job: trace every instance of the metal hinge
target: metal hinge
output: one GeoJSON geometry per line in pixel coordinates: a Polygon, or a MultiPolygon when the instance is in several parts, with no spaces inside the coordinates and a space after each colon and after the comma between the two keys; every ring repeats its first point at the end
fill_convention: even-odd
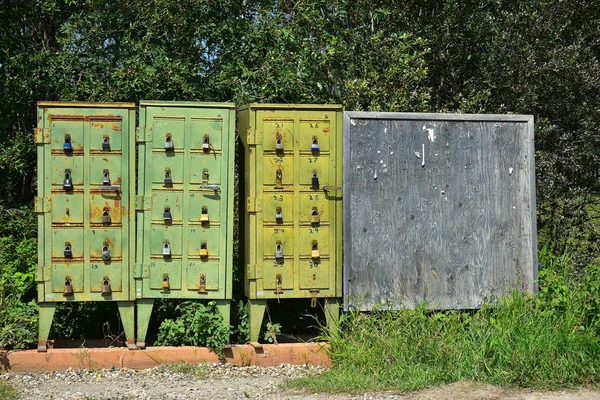
{"type": "Polygon", "coordinates": [[[135,209],[138,210],[146,211],[147,210],[151,210],[151,203],[152,205],[151,197],[147,196],[136,196],[135,199],[135,209]]]}
{"type": "Polygon", "coordinates": [[[134,275],[133,278],[135,279],[139,279],[143,278],[144,263],[138,263],[136,264],[135,265],[134,275]]]}
{"type": "Polygon", "coordinates": [[[35,197],[34,202],[34,209],[35,213],[45,213],[50,212],[51,208],[51,199],[46,197],[35,197]]]}
{"type": "Polygon", "coordinates": [[[246,267],[246,275],[248,280],[252,280],[261,279],[262,277],[262,265],[250,264],[249,263],[246,267]]]}
{"type": "Polygon", "coordinates": [[[262,145],[262,132],[260,131],[252,130],[248,130],[247,136],[248,140],[247,138],[248,145],[262,145]]]}
{"type": "Polygon", "coordinates": [[[50,129],[46,128],[35,128],[34,131],[34,143],[37,144],[48,144],[51,142],[50,139],[50,129]]]}
{"type": "Polygon", "coordinates": [[[38,266],[36,269],[35,278],[35,282],[38,283],[43,283],[44,281],[44,272],[47,267],[47,266],[45,263],[41,268],[38,264],[38,266]]]}
{"type": "Polygon", "coordinates": [[[136,143],[140,143],[151,142],[152,140],[151,130],[146,130],[146,128],[144,127],[136,127],[136,143]]]}
{"type": "Polygon", "coordinates": [[[247,198],[247,206],[246,208],[247,212],[262,212],[263,208],[263,203],[262,198],[255,198],[249,197],[251,198],[247,198]]]}

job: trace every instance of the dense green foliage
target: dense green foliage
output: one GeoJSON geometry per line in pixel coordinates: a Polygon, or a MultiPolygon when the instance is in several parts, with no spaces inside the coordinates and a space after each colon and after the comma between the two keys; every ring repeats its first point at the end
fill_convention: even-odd
{"type": "Polygon", "coordinates": [[[0,237],[0,348],[26,348],[37,342],[37,306],[35,302],[35,288],[34,283],[35,269],[37,262],[37,242],[34,238],[15,239],[11,236],[0,237]]]}
{"type": "MultiPolygon", "coordinates": [[[[31,136],[36,123],[35,104],[36,100],[137,101],[141,99],[300,103],[342,103],[350,110],[480,112],[534,114],[536,122],[537,219],[540,241],[556,254],[570,253],[579,269],[596,259],[600,232],[597,228],[599,179],[597,165],[600,160],[600,50],[598,0],[577,0],[566,2],[551,0],[418,1],[310,0],[303,2],[252,0],[132,0],[124,3],[95,0],[4,0],[0,2],[0,187],[1,287],[0,326],[8,327],[0,344],[9,348],[28,346],[33,339],[30,327],[35,325],[33,274],[35,255],[36,221],[32,205],[36,187],[36,150],[31,136]],[[16,315],[27,315],[25,324],[14,326],[16,315]]],[[[117,315],[106,306],[80,305],[62,307],[52,331],[58,337],[81,337],[88,327],[74,316],[84,306],[87,316],[117,315]]]]}
{"type": "Polygon", "coordinates": [[[600,381],[600,265],[594,264],[584,267],[582,279],[575,279],[576,269],[570,257],[555,257],[544,250],[540,255],[544,268],[540,278],[541,291],[538,296],[515,292],[495,305],[488,304],[476,312],[430,312],[424,307],[414,310],[391,311],[381,310],[368,315],[354,312],[342,316],[342,330],[327,333],[326,338],[329,342],[333,368],[320,376],[301,379],[291,384],[313,391],[333,391],[412,390],[460,380],[482,381],[507,386],[550,388],[595,384],[600,381]]]}
{"type": "Polygon", "coordinates": [[[174,318],[170,318],[163,320],[159,328],[158,336],[154,344],[165,346],[183,345],[200,346],[206,346],[216,352],[219,356],[223,356],[223,346],[228,342],[231,331],[229,324],[225,324],[221,315],[218,311],[215,301],[209,301],[206,305],[196,301],[185,301],[176,306],[174,318]]]}

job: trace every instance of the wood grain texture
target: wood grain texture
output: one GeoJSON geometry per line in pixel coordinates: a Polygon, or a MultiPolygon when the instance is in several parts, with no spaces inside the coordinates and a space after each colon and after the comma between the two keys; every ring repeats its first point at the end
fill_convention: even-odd
{"type": "Polygon", "coordinates": [[[410,307],[425,301],[431,309],[466,309],[479,307],[486,298],[497,298],[512,289],[534,291],[537,277],[537,255],[536,248],[533,127],[529,116],[473,116],[441,114],[432,119],[429,113],[418,120],[418,114],[383,114],[387,118],[374,117],[372,113],[348,113],[345,117],[344,146],[344,289],[345,306],[368,310],[379,304],[393,308],[410,307]]]}

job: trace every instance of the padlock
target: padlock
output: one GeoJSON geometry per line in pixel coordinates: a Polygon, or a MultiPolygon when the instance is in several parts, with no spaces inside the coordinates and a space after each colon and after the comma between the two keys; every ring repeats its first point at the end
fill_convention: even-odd
{"type": "Polygon", "coordinates": [[[102,296],[106,296],[111,294],[112,290],[111,291],[110,281],[108,277],[104,277],[103,282],[101,294],[102,296]]]}
{"type": "Polygon", "coordinates": [[[71,244],[68,242],[66,242],[64,248],[64,257],[67,258],[72,258],[73,256],[71,244]]]}
{"type": "Polygon", "coordinates": [[[110,214],[108,207],[104,207],[102,214],[102,223],[105,224],[109,224],[111,223],[111,219],[110,214]]]}
{"type": "Polygon", "coordinates": [[[206,275],[201,273],[199,285],[198,292],[202,293],[206,292],[206,275]]]}
{"type": "Polygon", "coordinates": [[[105,242],[102,247],[102,251],[101,253],[102,259],[106,261],[110,260],[111,257],[108,243],[105,242]]]}
{"type": "Polygon", "coordinates": [[[170,207],[166,206],[168,207],[164,207],[163,218],[163,220],[166,222],[164,223],[168,223],[172,221],[172,217],[170,207]]]}
{"type": "Polygon", "coordinates": [[[73,296],[74,294],[72,286],[72,282],[70,277],[65,277],[64,289],[63,294],[65,296],[73,296]]]}
{"type": "Polygon", "coordinates": [[[203,169],[202,176],[202,183],[206,185],[209,181],[209,176],[208,169],[203,169]]]}
{"type": "Polygon", "coordinates": [[[281,135],[278,134],[276,139],[275,146],[276,151],[283,151],[284,149],[282,141],[281,135]]]}
{"type": "Polygon", "coordinates": [[[103,172],[102,183],[104,185],[111,185],[109,172],[106,168],[103,172]]]}
{"type": "Polygon", "coordinates": [[[104,136],[103,138],[102,145],[102,149],[105,151],[110,151],[110,140],[108,136],[104,136]]]}
{"type": "Polygon", "coordinates": [[[276,180],[275,187],[277,188],[281,188],[282,186],[282,172],[281,170],[277,170],[276,173],[276,180]]]}
{"type": "Polygon", "coordinates": [[[73,186],[71,174],[71,170],[67,169],[66,171],[65,169],[65,177],[63,185],[63,188],[68,190],[73,188],[73,186]]]}
{"type": "Polygon", "coordinates": [[[171,255],[171,251],[170,244],[167,240],[167,242],[164,242],[163,246],[162,255],[166,257],[170,257],[171,255]]]}
{"type": "Polygon", "coordinates": [[[283,251],[281,242],[278,241],[276,244],[275,254],[275,258],[280,259],[284,258],[283,257],[283,251]]]}
{"type": "Polygon", "coordinates": [[[170,289],[169,276],[166,274],[163,275],[162,283],[162,287],[163,291],[169,291],[170,289]]]}
{"type": "Polygon", "coordinates": [[[203,223],[207,223],[209,222],[209,218],[208,209],[206,206],[203,206],[202,208],[200,221],[203,223]]]}
{"type": "Polygon", "coordinates": [[[275,216],[276,220],[278,223],[282,223],[283,221],[282,209],[279,207],[277,207],[276,210],[275,216]]]}
{"type": "Polygon", "coordinates": [[[164,147],[166,151],[169,151],[174,150],[174,143],[173,143],[171,134],[167,134],[165,140],[165,142],[164,147]]]}
{"type": "Polygon", "coordinates": [[[312,242],[312,251],[311,256],[313,259],[318,258],[320,258],[320,252],[319,254],[318,244],[316,240],[312,242]]]}
{"type": "Polygon", "coordinates": [[[63,149],[66,152],[72,152],[73,148],[72,149],[71,136],[69,135],[65,135],[63,149]]]}
{"type": "Polygon", "coordinates": [[[317,137],[313,135],[311,147],[311,151],[315,152],[319,152],[320,150],[317,137]]]}
{"type": "Polygon", "coordinates": [[[312,187],[318,189],[319,187],[319,182],[318,175],[317,171],[313,171],[312,176],[312,187]]]}
{"type": "Polygon", "coordinates": [[[202,243],[201,241],[200,253],[200,257],[208,257],[207,243],[208,242],[204,241],[202,243]]]}
{"type": "Polygon", "coordinates": [[[319,224],[320,222],[320,218],[319,213],[317,207],[313,207],[312,211],[311,212],[311,224],[319,224]]]}
{"type": "Polygon", "coordinates": [[[203,140],[203,142],[202,147],[204,151],[208,151],[210,148],[210,146],[209,135],[204,135],[203,140]]]}
{"type": "Polygon", "coordinates": [[[166,169],[165,172],[164,184],[167,185],[172,185],[173,183],[171,175],[171,171],[170,169],[166,169]]]}

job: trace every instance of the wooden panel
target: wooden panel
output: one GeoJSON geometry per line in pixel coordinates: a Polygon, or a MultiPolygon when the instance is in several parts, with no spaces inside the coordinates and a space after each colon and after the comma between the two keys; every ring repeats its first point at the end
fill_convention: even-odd
{"type": "Polygon", "coordinates": [[[512,289],[534,291],[537,278],[537,262],[535,218],[533,124],[529,116],[434,115],[402,114],[346,113],[344,124],[344,265],[345,306],[368,310],[380,302],[395,308],[426,302],[431,309],[466,309],[479,307],[486,298],[498,297],[512,289]]]}

